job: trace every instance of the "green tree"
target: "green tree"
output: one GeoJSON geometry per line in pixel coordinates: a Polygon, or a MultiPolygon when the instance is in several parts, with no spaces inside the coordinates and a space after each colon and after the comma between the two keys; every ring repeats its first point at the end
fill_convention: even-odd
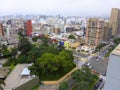
{"type": "Polygon", "coordinates": [[[79,82],[84,80],[85,76],[83,71],[82,73],[82,70],[79,69],[75,71],[71,74],[72,78],[76,81],[74,82],[79,82]]]}
{"type": "Polygon", "coordinates": [[[11,48],[11,50],[10,54],[15,58],[16,58],[17,52],[17,48],[15,47],[13,48],[11,48]]]}
{"type": "Polygon", "coordinates": [[[18,46],[18,50],[21,51],[21,54],[27,55],[28,52],[32,49],[32,45],[31,44],[28,40],[27,38],[21,38],[19,41],[18,46]]]}
{"type": "Polygon", "coordinates": [[[18,34],[19,38],[24,38],[25,34],[24,35],[23,30],[19,31],[18,34]]]}
{"type": "Polygon", "coordinates": [[[41,50],[40,49],[35,47],[36,48],[32,48],[28,53],[28,62],[35,63],[35,60],[37,60],[37,58],[41,56],[41,50]]]}
{"type": "Polygon", "coordinates": [[[7,46],[6,45],[2,45],[2,52],[5,57],[8,57],[10,55],[10,51],[9,51],[7,46]]]}
{"type": "Polygon", "coordinates": [[[32,40],[33,42],[37,42],[38,37],[37,39],[37,37],[33,37],[32,40]]]}
{"type": "Polygon", "coordinates": [[[40,66],[41,67],[43,72],[50,74],[57,71],[57,67],[55,66],[55,62],[53,61],[54,55],[50,53],[46,53],[42,55],[38,60],[38,62],[40,66]]]}
{"type": "Polygon", "coordinates": [[[69,35],[68,38],[71,39],[76,39],[74,35],[69,35]]]}
{"type": "Polygon", "coordinates": [[[27,62],[28,57],[26,56],[28,55],[24,55],[22,54],[20,55],[19,55],[17,59],[17,63],[29,63],[31,62],[27,62]]]}
{"type": "Polygon", "coordinates": [[[93,74],[92,74],[90,69],[86,67],[85,68],[79,69],[75,71],[72,73],[72,77],[76,82],[85,81],[89,83],[92,82],[93,78],[93,74]]]}
{"type": "Polygon", "coordinates": [[[88,90],[89,83],[88,85],[88,83],[84,81],[79,81],[81,82],[77,83],[77,90],[88,90]]]}
{"type": "Polygon", "coordinates": [[[3,51],[7,50],[7,46],[6,45],[2,45],[2,49],[3,51]]]}
{"type": "Polygon", "coordinates": [[[66,82],[62,82],[59,87],[59,90],[68,90],[68,83],[66,82]]]}
{"type": "Polygon", "coordinates": [[[44,37],[41,37],[42,44],[46,46],[48,46],[49,42],[48,38],[44,37]]]}
{"type": "Polygon", "coordinates": [[[72,59],[70,55],[71,55],[73,54],[69,51],[63,51],[58,54],[49,53],[48,51],[48,54],[45,50],[45,54],[44,52],[39,58],[38,56],[37,63],[36,61],[32,67],[30,67],[30,70],[33,72],[31,73],[37,75],[41,77],[41,75],[46,75],[47,72],[47,76],[51,76],[56,75],[56,76],[61,75],[63,75],[75,67],[75,64],[74,64],[72,59]],[[39,74],[37,70],[41,71],[39,72],[39,74]],[[62,73],[61,71],[62,69],[62,73]]]}
{"type": "Polygon", "coordinates": [[[77,85],[79,89],[76,90],[88,90],[84,87],[87,86],[89,85],[89,88],[92,83],[95,83],[96,80],[98,80],[98,76],[97,76],[94,74],[92,74],[90,69],[86,67],[85,68],[79,69],[73,72],[72,75],[73,80],[75,80],[75,82],[79,85],[77,85]]]}

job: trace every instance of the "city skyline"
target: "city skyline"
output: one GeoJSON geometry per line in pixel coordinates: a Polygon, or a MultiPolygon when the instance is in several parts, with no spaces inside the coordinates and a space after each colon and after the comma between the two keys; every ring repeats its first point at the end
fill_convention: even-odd
{"type": "Polygon", "coordinates": [[[65,16],[110,16],[111,8],[120,8],[119,4],[120,2],[119,0],[108,0],[110,1],[106,0],[105,1],[103,0],[3,0],[5,1],[1,1],[0,6],[0,14],[1,16],[5,15],[9,15],[24,14],[42,14],[51,15],[55,15],[59,14],[65,16]]]}

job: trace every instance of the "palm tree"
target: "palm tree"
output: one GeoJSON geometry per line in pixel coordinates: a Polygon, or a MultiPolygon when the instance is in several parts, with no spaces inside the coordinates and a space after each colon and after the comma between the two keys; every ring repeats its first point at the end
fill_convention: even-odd
{"type": "Polygon", "coordinates": [[[3,89],[2,85],[5,85],[4,81],[0,79],[0,90],[4,90],[3,89]]]}

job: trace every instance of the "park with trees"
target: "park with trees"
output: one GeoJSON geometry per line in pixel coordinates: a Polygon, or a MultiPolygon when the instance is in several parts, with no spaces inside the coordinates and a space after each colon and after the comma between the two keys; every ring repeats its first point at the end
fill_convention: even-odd
{"type": "Polygon", "coordinates": [[[31,74],[39,76],[40,80],[57,80],[77,66],[74,63],[73,58],[74,60],[72,51],[68,50],[65,50],[64,47],[56,44],[51,43],[49,39],[45,37],[36,38],[41,40],[41,43],[36,43],[38,44],[31,43],[28,39],[23,33],[20,32],[18,33],[19,37],[19,42],[17,47],[12,48],[9,50],[8,46],[3,46],[3,47],[2,51],[7,53],[3,55],[6,55],[8,59],[6,63],[2,66],[8,66],[13,67],[10,69],[13,69],[16,64],[21,63],[32,63],[32,66],[29,67],[30,71],[31,69],[31,74]]]}
{"type": "Polygon", "coordinates": [[[78,69],[72,73],[72,77],[75,82],[75,84],[72,90],[93,90],[93,88],[95,84],[99,79],[100,78],[96,75],[94,73],[93,75],[91,71],[88,67],[84,67],[86,68],[78,69]]]}

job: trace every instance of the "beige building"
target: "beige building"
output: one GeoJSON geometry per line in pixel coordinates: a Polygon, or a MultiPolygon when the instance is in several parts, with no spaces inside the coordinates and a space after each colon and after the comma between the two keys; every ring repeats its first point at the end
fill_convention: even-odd
{"type": "Polygon", "coordinates": [[[111,29],[112,29],[112,35],[114,36],[118,34],[119,33],[120,35],[120,9],[116,8],[112,8],[110,19],[110,20],[109,24],[111,29]]]}
{"type": "Polygon", "coordinates": [[[3,27],[1,23],[0,24],[0,35],[3,36],[4,36],[3,27]]]}
{"type": "Polygon", "coordinates": [[[50,32],[57,34],[60,34],[60,28],[58,28],[52,27],[50,30],[50,32]]]}
{"type": "Polygon", "coordinates": [[[87,21],[87,25],[86,36],[85,43],[89,46],[93,47],[93,49],[101,43],[102,43],[103,39],[104,29],[104,21],[99,19],[100,18],[91,18],[87,21]]]}

